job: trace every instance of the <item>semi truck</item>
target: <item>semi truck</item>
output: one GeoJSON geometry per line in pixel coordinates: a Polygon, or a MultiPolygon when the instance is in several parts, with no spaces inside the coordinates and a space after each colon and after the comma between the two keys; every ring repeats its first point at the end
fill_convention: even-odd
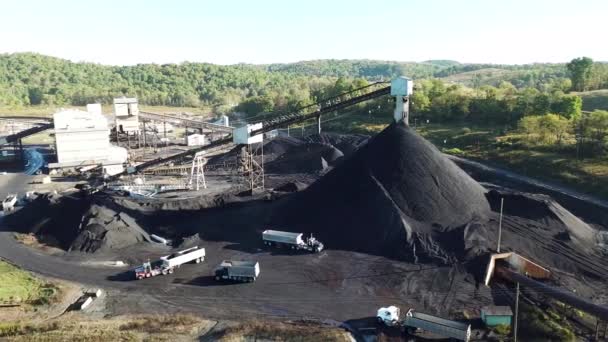
{"type": "Polygon", "coordinates": [[[304,234],[273,230],[265,230],[262,234],[262,238],[265,245],[279,247],[279,248],[284,247],[296,250],[304,250],[317,253],[323,251],[324,245],[310,234],[310,238],[304,238],[304,234]]]}
{"type": "Polygon", "coordinates": [[[216,267],[214,271],[216,281],[217,280],[228,280],[244,282],[254,282],[259,275],[260,271],[260,267],[258,262],[252,261],[246,261],[224,260],[221,264],[216,267]]]}
{"type": "Polygon", "coordinates": [[[402,320],[399,307],[394,306],[380,308],[377,313],[377,319],[380,323],[390,327],[398,327],[410,333],[412,333],[418,329],[442,336],[468,342],[471,336],[471,328],[469,324],[453,321],[438,317],[418,312],[413,309],[409,309],[402,320]]]}
{"type": "Polygon", "coordinates": [[[180,251],[176,252],[170,255],[164,256],[157,261],[153,263],[149,261],[144,263],[134,270],[135,278],[139,280],[144,278],[148,278],[160,275],[164,275],[173,273],[175,269],[180,267],[183,264],[190,262],[199,263],[205,260],[205,249],[196,246],[180,251]]]}

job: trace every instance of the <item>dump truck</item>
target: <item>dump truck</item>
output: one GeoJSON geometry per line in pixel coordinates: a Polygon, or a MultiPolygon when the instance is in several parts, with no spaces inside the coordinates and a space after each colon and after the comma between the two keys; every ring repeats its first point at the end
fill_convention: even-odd
{"type": "Polygon", "coordinates": [[[377,319],[380,323],[390,327],[398,327],[406,331],[411,334],[418,329],[438,335],[459,340],[469,342],[471,335],[471,328],[469,324],[453,321],[438,317],[418,312],[413,309],[409,309],[402,320],[399,307],[393,306],[380,308],[377,313],[377,319]]]}
{"type": "Polygon", "coordinates": [[[317,253],[323,251],[324,245],[310,234],[310,238],[304,238],[304,234],[273,230],[265,230],[262,234],[262,238],[265,245],[270,246],[289,248],[295,250],[304,250],[317,253]]]}
{"type": "Polygon", "coordinates": [[[3,211],[8,212],[14,210],[15,205],[17,202],[18,197],[17,194],[10,194],[3,200],[2,204],[2,207],[3,211]]]}
{"type": "Polygon", "coordinates": [[[221,264],[216,267],[214,271],[216,281],[217,280],[230,280],[244,282],[254,282],[259,275],[260,271],[259,263],[254,261],[244,261],[224,260],[221,264]]]}
{"type": "Polygon", "coordinates": [[[190,262],[199,263],[205,260],[205,249],[195,246],[160,258],[159,260],[153,263],[149,261],[136,268],[134,271],[136,280],[152,277],[159,275],[164,275],[173,273],[175,269],[180,267],[183,264],[190,262]]]}

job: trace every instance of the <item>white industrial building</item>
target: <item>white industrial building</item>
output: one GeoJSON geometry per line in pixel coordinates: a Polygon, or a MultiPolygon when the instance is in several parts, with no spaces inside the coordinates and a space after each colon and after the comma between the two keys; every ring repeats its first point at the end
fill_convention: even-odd
{"type": "Polygon", "coordinates": [[[123,97],[119,98],[115,98],[113,101],[115,117],[116,128],[119,132],[124,133],[139,133],[140,129],[138,116],[139,114],[138,102],[136,98],[130,98],[123,97]]]}
{"type": "Polygon", "coordinates": [[[110,132],[107,119],[95,108],[92,113],[79,110],[63,110],[53,115],[57,162],[49,164],[49,168],[76,168],[102,164],[107,174],[114,174],[122,171],[128,156],[126,149],[120,147],[112,146],[109,139],[110,132]]]}

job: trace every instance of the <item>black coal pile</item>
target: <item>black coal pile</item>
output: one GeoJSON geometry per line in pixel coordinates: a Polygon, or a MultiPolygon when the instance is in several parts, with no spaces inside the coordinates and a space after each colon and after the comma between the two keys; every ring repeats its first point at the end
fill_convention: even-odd
{"type": "Polygon", "coordinates": [[[314,134],[302,139],[307,142],[328,144],[333,146],[339,150],[344,154],[342,155],[348,156],[355,152],[358,149],[366,144],[369,139],[369,136],[360,134],[355,134],[349,135],[333,133],[323,133],[319,134],[314,134]]]}
{"type": "Polygon", "coordinates": [[[342,152],[330,144],[316,143],[304,143],[299,145],[293,146],[280,156],[272,161],[265,164],[265,170],[269,173],[312,173],[322,171],[339,163],[344,156],[342,152]]]}
{"type": "Polygon", "coordinates": [[[305,191],[295,195],[275,217],[276,221],[301,231],[312,231],[332,246],[406,258],[416,261],[433,260],[443,263],[451,263],[471,253],[477,254],[489,247],[485,223],[491,210],[485,195],[485,189],[449,160],[432,145],[404,124],[392,124],[305,191]]]}
{"type": "Polygon", "coordinates": [[[78,227],[81,221],[82,216],[90,205],[89,199],[83,196],[76,195],[72,196],[61,196],[54,194],[40,194],[21,209],[9,215],[5,216],[4,223],[11,228],[18,232],[25,233],[32,233],[36,235],[56,240],[61,248],[68,249],[77,233],[78,227]]]}
{"type": "Polygon", "coordinates": [[[307,188],[308,184],[298,181],[294,181],[292,182],[288,182],[274,189],[275,191],[286,192],[296,192],[301,191],[307,188]]]}
{"type": "Polygon", "coordinates": [[[564,241],[571,241],[583,249],[591,249],[595,246],[599,248],[601,236],[598,231],[574,215],[550,197],[542,194],[531,194],[505,190],[500,191],[492,190],[487,193],[487,197],[494,211],[499,212],[501,198],[503,201],[503,214],[523,218],[536,222],[546,227],[550,227],[555,237],[564,241]]]}
{"type": "Polygon", "coordinates": [[[78,233],[74,240],[69,247],[69,251],[93,252],[124,248],[144,241],[151,242],[150,237],[146,231],[140,227],[136,221],[128,214],[120,210],[117,205],[105,202],[105,204],[93,204],[85,213],[79,226],[78,233]]]}
{"type": "Polygon", "coordinates": [[[7,225],[19,232],[36,234],[38,236],[50,237],[57,241],[62,248],[69,251],[95,252],[123,248],[142,241],[150,241],[148,234],[129,213],[130,211],[115,203],[112,199],[89,196],[83,193],[79,193],[69,196],[61,196],[50,194],[40,195],[17,212],[6,217],[5,221],[7,225]]]}

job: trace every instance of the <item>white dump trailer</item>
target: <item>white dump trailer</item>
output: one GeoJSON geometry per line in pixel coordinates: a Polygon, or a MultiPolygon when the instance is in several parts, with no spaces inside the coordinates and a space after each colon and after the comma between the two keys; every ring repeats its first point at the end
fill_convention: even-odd
{"type": "Polygon", "coordinates": [[[161,274],[164,275],[173,273],[175,269],[180,267],[181,265],[190,262],[199,263],[205,260],[205,249],[196,246],[162,257],[155,263],[147,262],[136,268],[134,271],[136,280],[156,276],[161,274]]]}
{"type": "Polygon", "coordinates": [[[380,323],[390,327],[399,327],[407,331],[411,332],[417,329],[420,329],[437,335],[469,342],[471,334],[471,328],[469,324],[453,321],[438,317],[414,311],[413,309],[408,310],[403,320],[400,316],[400,309],[394,306],[380,308],[377,313],[377,319],[380,323]]]}
{"type": "Polygon", "coordinates": [[[313,252],[319,252],[323,250],[324,246],[322,243],[315,238],[311,234],[309,238],[305,238],[303,233],[296,233],[273,230],[265,230],[262,234],[263,241],[265,245],[279,247],[279,248],[283,247],[298,250],[305,250],[313,252]]]}
{"type": "Polygon", "coordinates": [[[244,261],[224,260],[214,271],[216,281],[217,280],[229,280],[245,282],[252,282],[256,280],[260,273],[260,267],[258,262],[252,261],[244,261]]]}

